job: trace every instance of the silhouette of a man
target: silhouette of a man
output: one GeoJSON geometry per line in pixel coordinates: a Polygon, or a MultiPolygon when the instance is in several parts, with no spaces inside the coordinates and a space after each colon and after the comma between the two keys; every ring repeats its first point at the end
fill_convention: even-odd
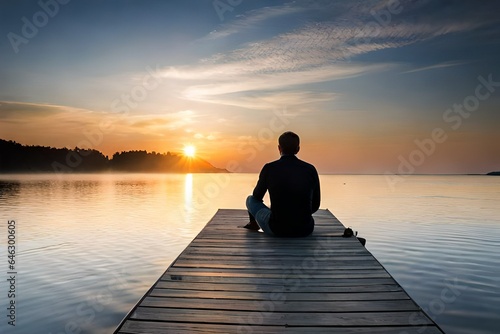
{"type": "Polygon", "coordinates": [[[281,156],[279,160],[265,164],[260,173],[258,181],[252,195],[248,196],[246,203],[250,218],[250,222],[244,227],[253,230],[262,229],[266,234],[284,237],[304,237],[312,233],[314,228],[314,221],[312,214],[319,209],[320,201],[320,186],[318,174],[314,166],[297,158],[296,154],[300,151],[300,140],[298,135],[289,131],[280,136],[278,142],[278,149],[281,156]],[[263,197],[268,190],[271,204],[269,209],[263,202],[263,197]]]}

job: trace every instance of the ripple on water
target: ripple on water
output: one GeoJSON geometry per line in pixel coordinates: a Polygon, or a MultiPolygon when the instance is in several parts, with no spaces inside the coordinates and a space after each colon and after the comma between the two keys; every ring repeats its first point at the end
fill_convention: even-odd
{"type": "MultiPolygon", "coordinates": [[[[73,320],[83,332],[110,333],[122,318],[215,213],[218,208],[243,208],[243,199],[255,184],[258,175],[231,174],[229,183],[208,201],[196,204],[191,196],[213,180],[209,175],[195,175],[188,179],[185,175],[69,175],[62,181],[52,176],[11,176],[1,195],[0,211],[10,213],[19,223],[20,246],[19,251],[19,265],[23,268],[20,283],[19,312],[23,316],[19,332],[64,332],[64,326],[73,320]]],[[[497,248],[500,243],[500,191],[500,179],[410,176],[393,191],[389,191],[384,176],[368,176],[322,175],[322,207],[328,207],[346,226],[351,226],[368,240],[367,247],[413,298],[449,333],[495,333],[499,326],[500,302],[500,255],[497,248]],[[449,297],[450,290],[455,298],[442,299],[441,294],[449,297]]]]}

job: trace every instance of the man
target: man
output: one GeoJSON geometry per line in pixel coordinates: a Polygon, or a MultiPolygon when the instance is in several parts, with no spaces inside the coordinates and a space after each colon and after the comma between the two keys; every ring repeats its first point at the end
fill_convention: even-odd
{"type": "Polygon", "coordinates": [[[292,132],[285,132],[278,139],[278,149],[281,155],[280,159],[266,164],[261,170],[257,184],[252,195],[248,196],[246,203],[250,218],[250,222],[244,227],[253,230],[262,229],[266,234],[285,237],[303,237],[313,233],[314,225],[312,214],[319,209],[320,201],[320,187],[318,174],[314,166],[297,158],[296,154],[300,151],[300,140],[298,135],[292,132]],[[268,190],[272,207],[268,208],[263,202],[263,197],[268,190]]]}

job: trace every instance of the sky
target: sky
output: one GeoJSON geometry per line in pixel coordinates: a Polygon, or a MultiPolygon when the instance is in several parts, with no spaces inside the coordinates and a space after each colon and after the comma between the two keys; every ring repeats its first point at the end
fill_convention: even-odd
{"type": "Polygon", "coordinates": [[[218,167],[237,172],[258,172],[263,164],[278,158],[277,139],[283,131],[295,131],[301,138],[300,158],[314,164],[320,173],[418,174],[427,173],[484,173],[500,169],[500,22],[498,1],[430,0],[307,0],[285,1],[244,0],[44,0],[38,1],[4,0],[0,5],[0,138],[28,145],[92,148],[111,156],[118,151],[136,150],[181,152],[186,145],[195,145],[198,155],[218,167]]]}

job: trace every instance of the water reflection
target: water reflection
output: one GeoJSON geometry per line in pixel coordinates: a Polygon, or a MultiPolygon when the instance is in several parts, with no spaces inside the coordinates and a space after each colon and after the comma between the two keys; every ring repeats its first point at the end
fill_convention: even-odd
{"type": "Polygon", "coordinates": [[[185,175],[184,188],[184,206],[186,211],[191,211],[192,209],[193,186],[193,175],[190,173],[185,175]]]}
{"type": "Polygon", "coordinates": [[[6,181],[0,180],[0,198],[8,196],[14,196],[18,195],[20,191],[20,187],[21,183],[20,182],[12,181],[6,181]]]}
{"type": "MultiPolygon", "coordinates": [[[[254,187],[258,175],[250,174],[208,175],[198,174],[100,174],[96,175],[66,175],[61,179],[52,175],[0,175],[0,212],[19,223],[20,243],[19,261],[22,271],[23,290],[19,300],[23,318],[18,327],[19,332],[63,332],[68,321],[75,320],[83,332],[109,333],[133,305],[156,280],[215,213],[218,208],[244,208],[244,200],[254,187]],[[81,303],[93,302],[115,279],[115,272],[126,279],[127,288],[112,293],[112,297],[100,304],[91,322],[89,317],[74,317],[81,303]]],[[[494,322],[500,311],[500,296],[498,285],[500,255],[497,248],[500,243],[499,178],[463,177],[410,177],[394,192],[390,191],[383,176],[364,176],[322,175],[322,208],[328,208],[344,223],[360,231],[360,236],[369,238],[368,247],[421,306],[426,307],[447,332],[485,333],[496,328],[494,322]],[[432,313],[431,307],[450,279],[456,279],[457,284],[468,286],[442,313],[432,313]]]]}
{"type": "Polygon", "coordinates": [[[179,217],[181,218],[182,224],[179,228],[179,232],[182,234],[189,234],[189,229],[191,228],[193,221],[193,210],[194,212],[193,203],[193,175],[190,173],[185,175],[183,180],[184,186],[183,192],[184,198],[183,205],[179,205],[177,209],[179,212],[179,217]]]}

